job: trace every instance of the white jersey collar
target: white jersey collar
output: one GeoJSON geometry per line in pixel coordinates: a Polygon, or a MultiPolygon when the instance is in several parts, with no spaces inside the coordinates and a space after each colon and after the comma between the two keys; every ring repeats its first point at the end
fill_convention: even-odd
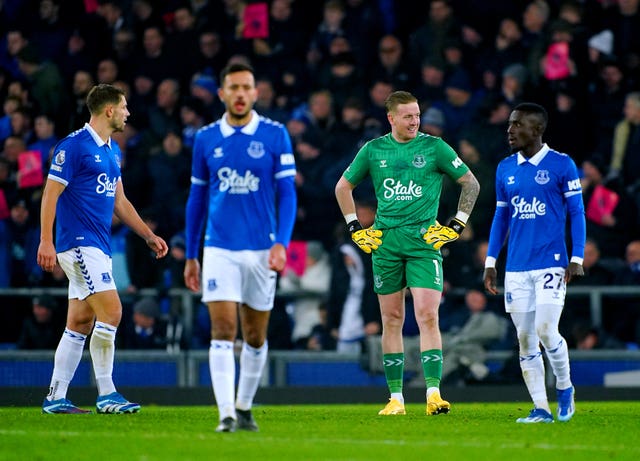
{"type": "Polygon", "coordinates": [[[550,150],[546,143],[544,143],[539,151],[535,155],[528,159],[523,155],[521,151],[518,152],[517,157],[517,164],[520,165],[523,163],[528,162],[534,165],[534,166],[538,166],[539,164],[544,158],[549,151],[550,150]]]}
{"type": "Polygon", "coordinates": [[[92,137],[98,146],[98,147],[102,147],[103,145],[107,144],[108,147],[111,148],[111,138],[109,137],[108,141],[104,142],[100,136],[97,133],[91,126],[89,123],[85,123],[85,127],[89,132],[92,137]]]}
{"type": "MultiPolygon", "coordinates": [[[[250,135],[255,134],[259,124],[259,117],[256,111],[252,109],[251,114],[251,120],[247,124],[242,127],[240,131],[245,134],[250,135]]],[[[227,137],[231,135],[236,132],[236,128],[230,125],[227,121],[227,117],[228,113],[226,111],[221,118],[220,128],[222,136],[227,137]]]]}

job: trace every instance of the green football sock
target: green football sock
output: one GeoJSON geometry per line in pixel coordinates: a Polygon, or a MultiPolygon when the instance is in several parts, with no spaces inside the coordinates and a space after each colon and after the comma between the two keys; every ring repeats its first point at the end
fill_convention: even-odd
{"type": "Polygon", "coordinates": [[[439,387],[442,376],[443,355],[441,349],[432,349],[421,352],[421,361],[425,380],[427,388],[434,387],[439,387]]]}
{"type": "Polygon", "coordinates": [[[403,385],[404,359],[404,353],[399,353],[383,354],[383,363],[385,376],[390,393],[402,393],[403,385]]]}

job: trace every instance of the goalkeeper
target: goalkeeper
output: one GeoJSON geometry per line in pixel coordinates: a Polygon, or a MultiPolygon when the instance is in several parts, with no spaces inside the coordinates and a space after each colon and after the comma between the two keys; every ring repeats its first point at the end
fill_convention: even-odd
{"type": "Polygon", "coordinates": [[[354,241],[365,253],[372,253],[374,289],[378,296],[383,324],[382,340],[383,362],[390,399],[379,415],[405,415],[403,391],[404,356],[402,331],[405,315],[405,289],[410,288],[420,334],[421,361],[426,385],[426,415],[435,415],[449,412],[450,404],[441,397],[439,387],[442,374],[442,345],[438,319],[438,312],[443,284],[441,246],[457,239],[464,228],[475,203],[480,187],[475,177],[450,146],[440,138],[420,133],[420,111],[418,101],[412,94],[402,91],[395,91],[384,102],[392,132],[370,141],[361,148],[335,187],[336,197],[354,241]],[[352,190],[368,175],[372,179],[378,204],[375,222],[371,228],[363,229],[356,216],[352,190]],[[436,222],[443,176],[447,175],[461,186],[457,215],[446,227],[436,222]]]}

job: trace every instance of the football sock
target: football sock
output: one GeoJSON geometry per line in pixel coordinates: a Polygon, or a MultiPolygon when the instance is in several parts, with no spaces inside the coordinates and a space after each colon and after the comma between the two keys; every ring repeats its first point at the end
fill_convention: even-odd
{"type": "Polygon", "coordinates": [[[520,361],[522,375],[529,393],[535,406],[550,412],[546,391],[545,382],[545,374],[543,358],[540,350],[523,355],[521,350],[520,361]]]}
{"type": "Polygon", "coordinates": [[[432,388],[437,388],[439,387],[442,376],[443,355],[441,349],[432,349],[421,352],[421,360],[424,377],[427,389],[432,388]]]}
{"type": "Polygon", "coordinates": [[[253,348],[244,342],[240,356],[240,367],[237,396],[236,401],[236,408],[242,410],[250,410],[258,388],[263,369],[267,359],[268,343],[266,342],[259,348],[253,348]]]}
{"type": "Polygon", "coordinates": [[[550,349],[546,349],[546,354],[550,365],[556,378],[556,389],[566,389],[571,387],[570,370],[568,349],[565,340],[561,337],[555,348],[550,349]]]}
{"type": "Polygon", "coordinates": [[[234,344],[232,341],[219,340],[211,340],[209,351],[209,366],[214,394],[218,408],[220,420],[229,417],[236,418],[234,403],[235,385],[235,367],[234,344]]]}
{"type": "Polygon", "coordinates": [[[86,339],[86,335],[65,328],[64,332],[56,350],[54,360],[54,367],[48,396],[47,397],[50,401],[66,398],[69,385],[81,360],[86,339]]]}
{"type": "Polygon", "coordinates": [[[96,321],[91,337],[89,347],[93,365],[98,392],[100,396],[107,395],[116,391],[112,378],[115,350],[115,340],[117,328],[104,322],[96,321]]]}
{"type": "Polygon", "coordinates": [[[383,354],[383,363],[385,376],[389,390],[391,394],[398,393],[402,394],[403,386],[404,362],[404,352],[399,353],[383,354]]]}

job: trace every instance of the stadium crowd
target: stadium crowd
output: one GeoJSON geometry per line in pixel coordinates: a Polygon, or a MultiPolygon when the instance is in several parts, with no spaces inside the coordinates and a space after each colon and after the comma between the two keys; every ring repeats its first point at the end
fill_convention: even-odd
{"type": "MultiPolygon", "coordinates": [[[[60,138],[89,120],[84,98],[95,83],[109,83],[125,89],[131,113],[124,132],[114,135],[124,155],[122,172],[129,198],[151,229],[170,243],[170,257],[157,261],[144,244],[114,219],[112,243],[114,274],[125,305],[128,325],[120,342],[129,347],[166,347],[166,332],[179,330],[180,304],[166,296],[168,288],[184,288],[184,211],[190,183],[190,155],[196,130],[221,116],[223,107],[217,96],[219,71],[229,62],[248,62],[257,70],[258,113],[285,124],[294,143],[298,207],[294,238],[268,335],[271,348],[343,349],[360,336],[380,333],[380,314],[371,287],[370,261],[352,248],[334,194],[335,183],[363,143],[389,130],[383,101],[393,90],[407,90],[418,96],[422,111],[422,131],[439,136],[453,146],[481,183],[481,195],[461,240],[442,249],[447,288],[479,289],[494,205],[495,165],[510,151],[505,137],[511,108],[523,101],[536,101],[548,109],[550,121],[545,143],[572,156],[581,171],[589,241],[585,252],[583,285],[638,285],[640,274],[640,0],[432,0],[427,2],[371,0],[272,0],[268,2],[232,0],[4,0],[0,8],[0,288],[66,287],[63,272],[43,273],[36,263],[41,189],[48,170],[50,151],[60,138]],[[158,289],[158,299],[140,299],[137,292],[145,287],[158,289]]],[[[561,328],[571,347],[637,347],[640,342],[640,297],[605,301],[603,328],[594,330],[587,301],[569,297],[561,328]]],[[[4,295],[0,312],[0,343],[25,344],[20,329],[42,329],[31,316],[35,300],[4,295]]],[[[457,301],[444,294],[441,311],[442,329],[453,334],[462,329],[470,315],[462,297],[457,301]]],[[[205,347],[209,330],[206,315],[196,315],[193,340],[182,347],[205,347]]],[[[357,192],[359,218],[375,212],[374,192],[363,184],[357,192]]],[[[454,183],[444,185],[440,213],[445,222],[456,210],[454,183]]],[[[502,300],[490,298],[488,309],[503,316],[502,300]]],[[[61,309],[65,302],[47,299],[43,311],[61,309]]],[[[49,321],[51,328],[60,328],[56,311],[49,321]]]]}

